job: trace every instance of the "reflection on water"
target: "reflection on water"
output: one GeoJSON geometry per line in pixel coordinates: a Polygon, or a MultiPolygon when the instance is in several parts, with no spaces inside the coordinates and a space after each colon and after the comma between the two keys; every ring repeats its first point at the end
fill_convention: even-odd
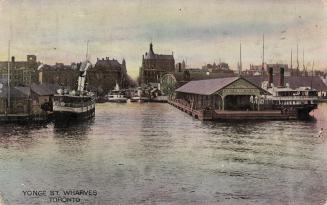
{"type": "Polygon", "coordinates": [[[62,138],[79,138],[81,139],[86,138],[94,123],[94,119],[89,119],[89,120],[78,122],[68,122],[70,123],[64,122],[65,123],[58,122],[54,122],[54,131],[55,137],[62,138]]]}
{"type": "Polygon", "coordinates": [[[313,114],[316,120],[312,121],[275,121],[253,122],[203,122],[193,119],[186,114],[167,104],[101,104],[97,105],[96,119],[82,123],[73,123],[68,126],[52,123],[39,126],[7,125],[0,125],[0,196],[6,204],[49,204],[47,198],[24,198],[21,190],[46,189],[96,189],[99,193],[97,197],[83,197],[81,204],[323,204],[327,198],[327,142],[317,137],[318,132],[322,127],[327,130],[327,104],[321,104],[313,114]]]}

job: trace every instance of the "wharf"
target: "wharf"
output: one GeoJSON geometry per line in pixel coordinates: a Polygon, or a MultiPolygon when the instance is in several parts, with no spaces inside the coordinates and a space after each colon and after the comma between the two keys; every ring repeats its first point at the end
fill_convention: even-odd
{"type": "Polygon", "coordinates": [[[44,121],[50,120],[53,115],[52,111],[51,113],[35,115],[25,114],[10,114],[4,115],[6,114],[0,114],[0,123],[15,123],[38,122],[46,122],[44,121]]]}
{"type": "Polygon", "coordinates": [[[199,110],[193,109],[190,107],[180,102],[172,101],[173,100],[168,100],[168,103],[181,110],[187,113],[196,119],[203,120],[201,121],[208,120],[213,120],[213,115],[214,117],[212,110],[199,110]]]}
{"type": "Polygon", "coordinates": [[[234,120],[292,120],[297,119],[297,116],[295,112],[283,112],[280,110],[253,111],[241,111],[219,110],[205,110],[207,109],[197,110],[193,109],[189,106],[180,102],[169,100],[168,103],[181,110],[187,113],[196,119],[203,120],[201,121],[210,120],[219,120],[223,121],[234,120]]]}
{"type": "Polygon", "coordinates": [[[258,111],[227,111],[215,110],[214,117],[215,120],[286,120],[297,119],[297,117],[295,113],[283,113],[279,110],[258,111]]]}

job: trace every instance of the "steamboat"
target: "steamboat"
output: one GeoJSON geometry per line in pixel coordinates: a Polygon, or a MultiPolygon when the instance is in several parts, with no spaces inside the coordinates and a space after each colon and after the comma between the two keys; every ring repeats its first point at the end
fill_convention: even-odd
{"type": "Polygon", "coordinates": [[[66,89],[59,89],[54,97],[53,104],[53,109],[55,120],[58,122],[62,121],[79,120],[83,120],[91,118],[95,116],[95,103],[96,99],[94,93],[85,90],[85,79],[87,71],[91,64],[87,59],[87,53],[86,55],[86,60],[81,63],[79,71],[78,83],[78,87],[77,91],[73,90],[70,91],[66,89]]]}
{"type": "Polygon", "coordinates": [[[318,91],[312,88],[312,86],[302,87],[292,89],[287,82],[285,85],[284,78],[284,69],[280,67],[280,79],[279,86],[274,86],[272,82],[273,82],[272,77],[273,79],[272,68],[269,68],[269,77],[268,81],[263,81],[262,88],[267,90],[271,95],[265,96],[264,104],[269,105],[275,110],[280,110],[287,113],[293,114],[296,118],[301,119],[307,119],[311,116],[309,114],[312,110],[317,109],[318,99],[319,101],[318,95],[318,91]]]}

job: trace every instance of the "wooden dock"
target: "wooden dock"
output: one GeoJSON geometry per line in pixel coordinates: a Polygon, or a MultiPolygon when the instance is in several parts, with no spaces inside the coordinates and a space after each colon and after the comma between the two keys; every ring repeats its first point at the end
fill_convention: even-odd
{"type": "Polygon", "coordinates": [[[191,108],[187,103],[180,101],[174,101],[170,100],[167,102],[182,111],[187,113],[196,119],[203,120],[219,120],[223,121],[232,120],[288,120],[297,119],[297,117],[296,113],[292,112],[283,112],[280,110],[255,111],[233,111],[211,110],[196,110],[191,108]]]}
{"type": "Polygon", "coordinates": [[[187,113],[196,119],[203,120],[213,120],[213,111],[211,110],[199,110],[193,109],[188,105],[181,102],[176,101],[168,100],[168,103],[181,110],[187,113]]]}
{"type": "Polygon", "coordinates": [[[284,120],[297,119],[297,117],[295,113],[283,113],[279,110],[259,111],[227,111],[215,110],[214,113],[214,119],[217,120],[284,120]]]}
{"type": "Polygon", "coordinates": [[[23,114],[10,114],[4,115],[6,114],[0,114],[0,123],[19,123],[40,122],[44,122],[51,119],[53,115],[52,111],[51,113],[35,115],[23,114]]]}

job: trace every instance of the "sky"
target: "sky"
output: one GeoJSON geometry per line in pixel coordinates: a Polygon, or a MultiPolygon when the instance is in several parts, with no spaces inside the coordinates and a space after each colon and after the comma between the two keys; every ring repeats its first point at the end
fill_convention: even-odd
{"type": "Polygon", "coordinates": [[[296,48],[299,44],[299,62],[303,64],[303,50],[305,55],[304,65],[311,68],[313,63],[315,69],[327,70],[327,0],[208,0],[204,1],[194,0],[91,0],[0,0],[0,62],[8,59],[8,41],[11,40],[11,55],[15,55],[17,60],[24,60],[27,54],[36,54],[39,61],[49,64],[60,62],[68,64],[81,61],[85,59],[87,41],[89,41],[89,53],[92,64],[96,62],[96,58],[114,58],[120,61],[125,58],[128,72],[132,77],[136,78],[142,62],[142,55],[149,50],[149,42],[153,42],[155,52],[161,54],[169,54],[173,52],[176,62],[186,61],[188,67],[200,67],[205,64],[222,61],[226,62],[235,70],[239,59],[239,45],[242,44],[242,55],[243,69],[248,68],[250,64],[262,64],[262,36],[265,35],[265,63],[290,63],[291,48],[293,52],[293,66],[296,62],[296,48]]]}

